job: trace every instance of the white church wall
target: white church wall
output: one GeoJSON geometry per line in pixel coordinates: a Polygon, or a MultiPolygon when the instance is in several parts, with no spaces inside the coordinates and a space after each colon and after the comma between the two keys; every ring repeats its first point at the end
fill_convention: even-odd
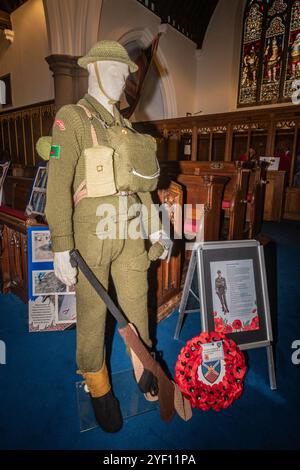
{"type": "MultiPolygon", "coordinates": [[[[156,62],[161,79],[154,87],[153,80],[155,76],[155,71],[148,77],[149,81],[145,85],[143,100],[135,113],[135,120],[150,120],[183,116],[188,112],[196,112],[195,103],[197,68],[195,57],[196,45],[168,25],[167,31],[160,39],[156,62]]],[[[109,39],[118,40],[125,45],[128,38],[137,40],[144,37],[145,45],[149,44],[152,38],[157,34],[161,19],[134,0],[103,0],[102,10],[99,33],[99,39],[109,39]],[[145,30],[148,33],[145,41],[145,30]]]]}
{"type": "Polygon", "coordinates": [[[14,34],[15,33],[13,44],[8,48],[1,58],[0,63],[0,77],[9,73],[11,74],[12,96],[13,106],[5,109],[9,109],[49,100],[54,98],[54,91],[52,75],[44,58],[48,55],[48,42],[45,19],[43,4],[42,0],[29,0],[25,4],[12,13],[11,18],[14,34]]]}

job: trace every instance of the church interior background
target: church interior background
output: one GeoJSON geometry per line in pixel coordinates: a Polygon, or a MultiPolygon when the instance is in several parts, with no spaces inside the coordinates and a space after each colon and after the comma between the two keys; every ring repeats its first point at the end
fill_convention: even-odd
{"type": "MultiPolygon", "coordinates": [[[[296,430],[299,425],[299,371],[291,359],[293,342],[300,338],[299,308],[300,254],[300,0],[62,0],[0,0],[0,261],[1,283],[0,306],[0,339],[6,343],[7,365],[0,364],[0,374],[11,388],[0,387],[0,412],[5,426],[0,426],[0,449],[144,449],[227,449],[300,449],[296,430]],[[267,249],[274,248],[277,254],[269,286],[273,315],[278,385],[277,392],[269,391],[263,372],[264,358],[257,349],[249,352],[245,394],[229,412],[196,414],[190,423],[157,424],[158,416],[155,410],[128,420],[117,442],[97,429],[83,434],[78,431],[77,406],[73,388],[76,379],[73,353],[75,338],[74,329],[58,332],[28,333],[29,260],[28,227],[46,226],[45,215],[26,212],[37,170],[43,163],[35,148],[40,136],[50,135],[56,113],[64,105],[75,103],[87,92],[87,73],[77,65],[77,59],[102,39],[117,41],[124,46],[132,60],[139,64],[139,72],[128,82],[120,103],[120,111],[131,120],[135,129],[152,135],[156,139],[158,160],[161,167],[161,182],[156,197],[171,208],[176,203],[193,205],[186,224],[194,234],[198,220],[194,205],[204,204],[204,241],[259,240],[267,249]],[[44,372],[40,384],[35,384],[34,376],[46,363],[49,377],[44,372]],[[14,403],[21,399],[16,383],[19,376],[23,383],[22,406],[14,403]],[[60,390],[56,390],[56,381],[62,383],[60,390]],[[69,377],[64,376],[64,368],[69,369],[69,377]],[[31,419],[30,432],[26,423],[31,419]],[[260,436],[259,428],[266,430],[260,436]]],[[[177,243],[169,262],[159,261],[149,273],[150,296],[149,304],[159,347],[165,351],[165,359],[171,371],[185,341],[200,332],[198,315],[188,315],[179,342],[173,339],[189,258],[183,246],[177,243]]],[[[125,359],[118,361],[124,347],[115,339],[111,367],[120,370],[128,366],[125,359]]],[[[175,211],[171,217],[174,230],[181,219],[175,211]]]]}

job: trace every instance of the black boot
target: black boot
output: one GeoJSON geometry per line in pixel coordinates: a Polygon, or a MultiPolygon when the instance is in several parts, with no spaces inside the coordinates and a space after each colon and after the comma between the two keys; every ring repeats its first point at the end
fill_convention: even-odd
{"type": "Polygon", "coordinates": [[[99,425],[105,432],[112,433],[118,432],[122,428],[123,420],[118,400],[113,396],[111,389],[107,394],[101,397],[94,398],[90,395],[95,416],[97,421],[99,425]]]}
{"type": "Polygon", "coordinates": [[[158,382],[156,377],[154,376],[152,372],[146,369],[145,368],[142,374],[142,375],[137,383],[140,390],[144,393],[150,393],[151,396],[154,397],[158,395],[158,382]]]}
{"type": "MultiPolygon", "coordinates": [[[[134,376],[137,382],[137,384],[139,388],[142,393],[147,394],[149,393],[152,397],[157,397],[159,389],[158,385],[158,381],[157,379],[150,370],[146,369],[144,369],[139,379],[135,376],[135,371],[133,371],[134,376]]],[[[161,353],[153,350],[149,351],[154,360],[157,360],[160,354],[161,353]]]]}

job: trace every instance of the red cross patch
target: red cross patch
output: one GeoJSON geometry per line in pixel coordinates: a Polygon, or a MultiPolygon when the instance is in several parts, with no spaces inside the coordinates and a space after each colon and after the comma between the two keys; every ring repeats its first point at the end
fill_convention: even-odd
{"type": "Polygon", "coordinates": [[[62,131],[66,131],[64,130],[66,129],[63,121],[59,119],[57,119],[56,118],[55,123],[54,125],[60,127],[58,128],[62,131]]]}

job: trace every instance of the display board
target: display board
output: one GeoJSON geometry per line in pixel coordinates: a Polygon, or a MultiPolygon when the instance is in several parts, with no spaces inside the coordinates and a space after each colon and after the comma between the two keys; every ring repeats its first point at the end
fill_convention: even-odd
{"type": "Polygon", "coordinates": [[[53,261],[53,253],[51,249],[51,240],[49,228],[45,226],[37,227],[28,227],[28,276],[29,298],[28,306],[29,310],[29,331],[33,332],[62,330],[72,327],[76,321],[76,300],[74,287],[69,287],[62,283],[54,274],[53,261]]]}

